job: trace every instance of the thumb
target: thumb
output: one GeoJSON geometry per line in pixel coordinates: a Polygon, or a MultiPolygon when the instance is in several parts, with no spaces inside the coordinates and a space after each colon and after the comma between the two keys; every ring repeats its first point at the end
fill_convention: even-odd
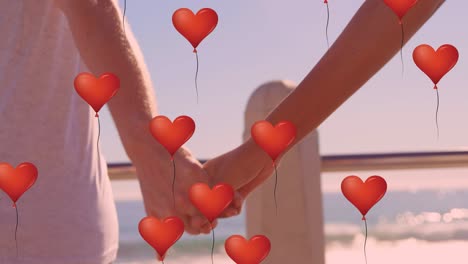
{"type": "Polygon", "coordinates": [[[240,193],[236,191],[235,194],[235,195],[231,203],[228,208],[227,207],[219,217],[220,218],[226,218],[238,215],[240,214],[244,200],[244,198],[240,193]]]}

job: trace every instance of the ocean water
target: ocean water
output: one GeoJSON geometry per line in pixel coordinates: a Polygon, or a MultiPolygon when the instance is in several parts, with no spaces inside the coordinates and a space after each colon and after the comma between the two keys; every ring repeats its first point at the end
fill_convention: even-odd
{"type": "MultiPolygon", "coordinates": [[[[362,172],[346,173],[323,173],[322,183],[325,229],[327,248],[327,263],[340,263],[339,258],[351,259],[355,257],[361,259],[363,236],[363,223],[359,213],[343,196],[340,191],[341,180],[348,175],[357,175],[364,179],[372,175],[380,175],[387,180],[388,188],[386,195],[367,215],[368,227],[368,245],[374,248],[374,252],[380,252],[380,256],[386,252],[392,252],[387,259],[391,258],[395,252],[403,253],[410,248],[421,251],[428,259],[435,261],[439,255],[430,256],[451,244],[450,248],[468,248],[468,169],[445,169],[437,170],[380,171],[376,173],[362,172]]],[[[137,227],[141,218],[145,216],[137,181],[113,181],[113,188],[117,206],[120,228],[120,246],[117,263],[156,263],[154,250],[140,237],[137,227]]],[[[190,236],[186,235],[167,253],[171,263],[206,263],[210,262],[211,244],[211,235],[190,236]]],[[[225,254],[223,247],[224,239],[233,234],[245,235],[245,214],[221,221],[215,231],[216,238],[215,259],[219,263],[232,263],[225,254]]],[[[467,259],[468,255],[464,250],[456,253],[463,253],[467,259]]],[[[425,260],[424,263],[436,263],[425,260]]],[[[453,261],[449,263],[466,263],[453,261]]]]}

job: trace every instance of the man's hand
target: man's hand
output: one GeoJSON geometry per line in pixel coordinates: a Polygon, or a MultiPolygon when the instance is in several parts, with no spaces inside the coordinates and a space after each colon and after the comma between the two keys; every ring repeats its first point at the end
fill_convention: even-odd
{"type": "MultiPolygon", "coordinates": [[[[184,222],[186,231],[191,234],[208,233],[212,230],[208,221],[190,202],[188,192],[192,184],[199,182],[208,183],[208,178],[201,165],[186,148],[182,148],[174,154],[174,159],[176,170],[174,196],[172,187],[173,181],[173,166],[168,152],[160,152],[154,156],[150,156],[136,160],[134,164],[136,168],[144,201],[145,209],[148,215],[164,218],[170,216],[179,216],[184,222]]],[[[213,223],[213,228],[216,224],[217,223],[213,223]]]]}

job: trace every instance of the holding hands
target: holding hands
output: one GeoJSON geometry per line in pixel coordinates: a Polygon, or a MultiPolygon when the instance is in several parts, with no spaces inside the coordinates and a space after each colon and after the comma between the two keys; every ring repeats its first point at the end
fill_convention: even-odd
{"type": "MultiPolygon", "coordinates": [[[[173,155],[177,174],[173,191],[172,181],[173,169],[170,163],[169,156],[159,144],[155,147],[156,151],[148,156],[152,162],[134,162],[139,180],[147,215],[163,218],[171,216],[178,216],[183,220],[186,231],[191,234],[208,234],[211,230],[210,222],[194,206],[190,200],[189,193],[190,187],[197,183],[204,183],[211,187],[221,183],[226,183],[232,186],[236,192],[233,200],[229,207],[219,217],[231,217],[239,214],[245,197],[269,177],[273,171],[272,161],[253,141],[249,140],[234,150],[210,160],[202,165],[187,148],[182,147],[173,155]],[[175,205],[173,200],[175,197],[175,205]]],[[[213,229],[217,224],[216,219],[213,223],[213,229]]]]}
{"type": "MultiPolygon", "coordinates": [[[[173,216],[178,216],[184,223],[186,231],[191,234],[209,233],[211,230],[209,222],[205,218],[190,202],[188,192],[192,184],[197,183],[205,183],[209,184],[209,179],[198,160],[192,155],[188,149],[181,147],[174,155],[174,160],[177,173],[177,178],[173,186],[173,168],[169,158],[168,154],[162,151],[157,154],[152,156],[148,156],[148,162],[134,163],[136,168],[142,194],[147,215],[162,218],[173,216]]],[[[212,224],[215,226],[216,222],[212,224]]]]}
{"type": "MultiPolygon", "coordinates": [[[[144,155],[139,154],[134,163],[140,180],[140,184],[147,214],[161,218],[178,215],[185,224],[186,231],[192,234],[207,233],[216,225],[216,217],[230,217],[240,214],[243,198],[270,176],[273,169],[272,159],[276,160],[279,155],[294,138],[287,139],[288,143],[284,146],[273,145],[276,155],[270,158],[251,140],[237,148],[208,162],[202,166],[196,158],[186,148],[180,147],[190,139],[195,130],[195,123],[189,116],[179,116],[172,123],[167,117],[159,115],[151,120],[149,127],[153,139],[150,146],[154,147],[152,151],[144,155]],[[218,208],[223,212],[218,212],[213,219],[209,219],[193,206],[194,197],[190,197],[189,193],[194,185],[200,183],[212,187],[219,184],[227,184],[235,190],[235,194],[228,206],[218,208]],[[156,165],[143,157],[156,157],[158,159],[156,165]]],[[[262,122],[256,127],[265,127],[260,129],[267,138],[266,144],[277,141],[282,142],[282,138],[275,136],[272,130],[276,130],[267,122],[262,122]]],[[[207,193],[209,202],[217,197],[207,193]]],[[[216,201],[211,205],[205,205],[209,208],[222,201],[216,201]]],[[[259,138],[253,133],[257,145],[259,138]]],[[[149,149],[147,144],[144,149],[149,149]]],[[[205,190],[210,194],[210,190],[205,190]]]]}
{"type": "MultiPolygon", "coordinates": [[[[195,131],[195,122],[189,116],[179,116],[172,123],[167,117],[159,115],[150,122],[150,131],[154,139],[160,144],[155,145],[158,164],[157,178],[149,175],[145,171],[141,172],[140,182],[146,209],[148,215],[153,215],[159,218],[178,215],[185,223],[186,229],[190,234],[208,233],[216,224],[216,217],[231,217],[239,214],[241,210],[243,199],[271,175],[282,155],[294,141],[296,134],[296,128],[293,123],[286,121],[280,122],[274,126],[268,121],[259,121],[252,125],[251,133],[252,137],[239,147],[209,161],[202,166],[186,148],[180,147],[189,140],[195,131]],[[197,191],[193,186],[201,183],[202,188],[197,191]],[[155,181],[159,182],[157,193],[154,190],[155,181]],[[228,194],[221,190],[214,190],[219,189],[231,189],[228,194]],[[230,185],[222,187],[218,184],[225,184],[230,185]],[[171,182],[172,177],[172,188],[170,188],[171,182]],[[168,159],[170,155],[170,163],[168,159]]],[[[276,186],[275,188],[275,202],[276,200],[276,186]]]]}

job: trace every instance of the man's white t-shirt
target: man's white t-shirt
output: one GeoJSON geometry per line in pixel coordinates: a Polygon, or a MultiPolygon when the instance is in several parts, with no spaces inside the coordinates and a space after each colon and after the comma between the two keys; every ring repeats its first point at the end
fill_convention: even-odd
{"type": "Polygon", "coordinates": [[[14,237],[16,214],[9,197],[0,190],[0,263],[39,264],[108,264],[114,261],[118,246],[118,227],[117,216],[105,160],[102,155],[98,157],[97,145],[97,121],[91,108],[75,91],[73,82],[76,75],[87,70],[75,45],[65,17],[60,10],[54,8],[51,0],[0,0],[0,162],[8,162],[14,167],[23,162],[32,162],[39,170],[37,182],[18,200],[19,224],[17,233],[18,253],[17,257],[14,237]]]}

